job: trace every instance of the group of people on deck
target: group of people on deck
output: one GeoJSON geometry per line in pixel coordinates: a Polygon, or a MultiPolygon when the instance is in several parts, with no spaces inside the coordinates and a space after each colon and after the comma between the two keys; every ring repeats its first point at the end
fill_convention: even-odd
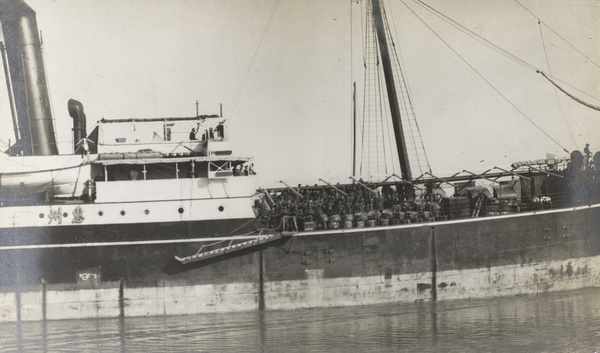
{"type": "MultiPolygon", "coordinates": [[[[224,126],[223,122],[219,122],[219,124],[214,128],[210,128],[204,131],[204,132],[201,139],[203,141],[209,139],[220,139],[224,138],[224,126]]],[[[189,134],[189,140],[197,140],[197,136],[196,136],[199,131],[199,124],[197,128],[192,128],[189,134]]]]}
{"type": "Polygon", "coordinates": [[[233,176],[243,176],[256,175],[256,173],[254,170],[254,164],[252,163],[250,164],[240,165],[236,165],[233,169],[233,176]]]}
{"type": "Polygon", "coordinates": [[[340,185],[338,184],[334,187],[307,187],[289,188],[278,191],[271,191],[264,197],[256,200],[255,207],[258,217],[272,229],[291,230],[308,222],[314,222],[316,229],[328,229],[328,221],[335,220],[371,220],[375,222],[381,219],[391,220],[394,218],[400,222],[399,213],[411,213],[411,217],[402,217],[402,222],[417,221],[422,205],[414,202],[414,191],[411,186],[402,184],[387,185],[377,188],[372,188],[362,184],[340,185]]]}
{"type": "MultiPolygon", "coordinates": [[[[466,207],[467,213],[456,217],[470,217],[473,204],[471,198],[465,206],[449,203],[446,195],[431,183],[425,184],[420,197],[415,198],[415,190],[412,185],[404,183],[369,184],[361,181],[357,183],[348,185],[310,186],[300,186],[296,188],[276,189],[262,192],[264,196],[255,201],[254,209],[259,219],[266,223],[269,228],[285,231],[294,231],[303,230],[303,224],[308,223],[314,224],[316,230],[331,228],[330,222],[354,222],[354,227],[359,222],[369,220],[379,224],[413,223],[454,217],[454,212],[462,207],[466,207]]],[[[575,206],[600,202],[600,151],[592,155],[587,144],[583,152],[573,151],[565,169],[557,171],[558,192],[563,195],[562,206],[575,206]]],[[[526,205],[531,209],[535,209],[535,205],[526,205]]]]}

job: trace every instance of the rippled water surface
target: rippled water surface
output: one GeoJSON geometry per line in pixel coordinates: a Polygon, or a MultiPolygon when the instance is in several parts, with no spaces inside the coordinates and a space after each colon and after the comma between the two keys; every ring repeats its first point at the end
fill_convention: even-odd
{"type": "Polygon", "coordinates": [[[470,300],[435,303],[391,304],[371,306],[286,311],[216,314],[170,317],[154,317],[90,320],[71,320],[22,323],[20,327],[16,324],[0,324],[0,351],[49,352],[445,352],[589,352],[600,351],[600,289],[588,289],[577,291],[496,299],[470,300]]]}

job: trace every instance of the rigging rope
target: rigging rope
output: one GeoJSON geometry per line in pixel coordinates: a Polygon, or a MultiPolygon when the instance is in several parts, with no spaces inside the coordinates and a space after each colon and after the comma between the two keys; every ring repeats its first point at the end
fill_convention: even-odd
{"type": "Polygon", "coordinates": [[[249,77],[250,71],[254,63],[258,53],[262,45],[272,21],[280,2],[281,1],[277,0],[274,6],[270,16],[261,37],[257,47],[253,54],[249,64],[247,68],[243,78],[240,84],[235,92],[231,102],[231,108],[228,108],[229,116],[233,117],[236,108],[242,92],[249,77]]]}
{"type": "MultiPolygon", "coordinates": [[[[428,10],[443,20],[447,22],[469,36],[494,50],[519,64],[532,71],[536,72],[541,71],[531,64],[486,39],[481,37],[467,28],[425,3],[421,0],[414,0],[420,5],[428,10]]],[[[538,20],[564,41],[588,60],[598,67],[600,67],[585,55],[548,26],[543,21],[538,20]]],[[[580,92],[595,99],[598,99],[590,94],[568,84],[550,74],[554,79],[562,82],[580,92]]],[[[423,23],[425,22],[421,19],[420,19],[423,23]]],[[[530,11],[526,9],[529,12],[533,15],[530,11]]],[[[406,7],[409,7],[405,4],[406,7]]]]}
{"type": "MultiPolygon", "coordinates": [[[[402,108],[407,118],[402,120],[407,122],[407,130],[411,137],[413,156],[408,158],[413,158],[417,167],[422,174],[424,169],[427,171],[431,171],[425,148],[416,116],[415,109],[412,102],[412,95],[409,88],[407,71],[404,67],[404,64],[400,46],[396,46],[389,23],[387,19],[387,11],[384,12],[385,25],[387,29],[388,39],[392,46],[394,70],[399,79],[396,82],[402,103],[402,108]]],[[[393,11],[390,6],[390,12],[395,33],[398,33],[393,15],[393,11]]]]}
{"type": "Polygon", "coordinates": [[[562,92],[577,102],[585,106],[594,110],[600,111],[600,107],[588,103],[574,96],[565,90],[548,77],[543,71],[539,70],[536,72],[539,73],[555,86],[557,88],[562,92]]]}
{"type": "MultiPolygon", "coordinates": [[[[556,100],[561,116],[573,143],[578,150],[579,148],[575,139],[571,128],[569,124],[562,104],[558,93],[554,88],[554,93],[556,100]]],[[[538,18],[538,24],[541,40],[543,46],[546,63],[549,72],[551,72],[550,63],[545,42],[540,20],[538,18]]]]}
{"type": "MultiPolygon", "coordinates": [[[[532,71],[536,71],[538,69],[535,66],[525,61],[520,58],[497,45],[480,36],[464,26],[427,4],[420,0],[415,0],[417,3],[431,12],[435,15],[469,36],[494,50],[519,64],[532,71]]],[[[412,9],[410,10],[416,16],[425,24],[424,20],[417,16],[412,9]]],[[[426,25],[434,34],[439,37],[435,31],[430,27],[426,25]]],[[[403,3],[408,9],[408,6],[403,2],[403,3]]]]}
{"type": "MultiPolygon", "coordinates": [[[[47,88],[50,111],[54,132],[53,136],[55,141],[58,140],[57,132],[56,119],[56,115],[54,111],[53,101],[52,96],[52,91],[48,84],[49,80],[46,69],[42,71],[44,71],[44,80],[45,78],[47,88]]],[[[40,48],[42,64],[45,67],[47,67],[45,60],[44,44],[43,39],[41,35],[41,30],[40,32],[40,48]]],[[[56,144],[57,152],[59,146],[57,142],[56,144]]]]}
{"type": "Polygon", "coordinates": [[[394,162],[391,141],[393,141],[391,134],[393,130],[388,126],[392,121],[384,118],[390,114],[387,110],[388,106],[385,97],[385,84],[380,67],[380,62],[375,25],[373,18],[373,9],[370,2],[366,2],[365,28],[362,32],[365,46],[363,53],[363,57],[365,69],[364,78],[363,128],[362,147],[360,165],[360,174],[368,173],[369,177],[379,177],[383,174],[389,174],[388,168],[395,170],[396,166],[394,162]]]}
{"type": "MultiPolygon", "coordinates": [[[[73,81],[84,91],[92,98],[97,101],[100,105],[104,106],[107,110],[112,111],[116,116],[120,115],[110,107],[104,104],[98,97],[101,97],[107,100],[115,106],[121,109],[126,113],[134,117],[138,117],[138,116],[114,100],[109,97],[101,91],[92,86],[88,84],[75,73],[64,65],[62,63],[58,58],[53,56],[46,53],[46,56],[60,69],[70,76],[73,81]]],[[[96,73],[91,73],[99,78],[107,79],[96,73]]],[[[110,81],[117,84],[122,85],[112,80],[108,79],[110,81]]],[[[133,88],[125,86],[130,89],[133,88]]],[[[87,70],[81,70],[85,72],[87,70]]]]}
{"type": "MultiPolygon", "coordinates": [[[[356,98],[355,100],[356,92],[355,83],[352,85],[353,89],[351,95],[352,109],[350,113],[351,117],[351,134],[350,133],[352,151],[351,156],[352,175],[355,176],[356,172],[356,166],[355,168],[356,158],[356,146],[355,144],[356,140],[355,138],[356,134],[355,129],[356,123],[355,118],[356,120],[356,106],[355,108],[356,98]]],[[[350,52],[349,56],[350,68],[350,83],[352,84],[354,76],[354,72],[353,70],[354,66],[353,55],[354,51],[353,46],[353,27],[354,23],[353,6],[354,2],[350,1],[350,25],[349,23],[350,30],[350,52]]]]}
{"type": "MultiPolygon", "coordinates": [[[[439,39],[453,52],[485,82],[526,119],[535,127],[557,145],[567,153],[570,152],[556,140],[553,138],[530,118],[504,95],[488,80],[478,71],[446,41],[430,26],[411,8],[402,0],[402,2],[406,8],[410,11],[439,39]]],[[[486,40],[485,43],[488,43],[494,47],[499,48],[501,53],[508,53],[511,57],[515,57],[519,63],[524,63],[528,66],[532,66],[501,48],[486,40]]],[[[436,14],[440,12],[425,4],[420,0],[416,0],[418,3],[423,5],[435,12],[436,14]]],[[[445,18],[448,18],[444,15],[441,15],[445,18]]],[[[448,19],[454,23],[454,20],[448,19]]],[[[461,24],[460,27],[464,28],[461,24]]]]}
{"type": "Polygon", "coordinates": [[[544,22],[540,20],[538,16],[537,16],[517,0],[515,0],[517,4],[524,8],[524,9],[534,17],[540,22],[546,26],[549,29],[556,35],[566,43],[579,53],[591,63],[600,69],[600,65],[599,65],[592,60],[586,55],[578,49],[554,30],[544,22]]]}

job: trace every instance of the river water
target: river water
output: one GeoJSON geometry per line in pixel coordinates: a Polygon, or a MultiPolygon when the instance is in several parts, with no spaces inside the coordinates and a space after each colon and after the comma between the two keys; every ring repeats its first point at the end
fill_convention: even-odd
{"type": "Polygon", "coordinates": [[[429,302],[283,311],[193,315],[189,316],[85,320],[67,320],[42,322],[6,323],[0,324],[0,351],[47,352],[444,352],[593,352],[600,349],[600,288],[575,291],[493,299],[464,300],[433,303],[429,302]]]}

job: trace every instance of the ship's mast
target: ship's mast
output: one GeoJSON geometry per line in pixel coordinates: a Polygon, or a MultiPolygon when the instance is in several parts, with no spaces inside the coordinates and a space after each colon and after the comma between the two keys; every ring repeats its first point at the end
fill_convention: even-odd
{"type": "Polygon", "coordinates": [[[402,178],[408,181],[412,180],[411,172],[401,119],[400,110],[393,74],[392,67],[388,45],[383,19],[383,10],[380,4],[379,0],[372,0],[372,7],[374,20],[383,68],[390,109],[393,125],[396,144],[401,170],[402,178]]]}
{"type": "Polygon", "coordinates": [[[357,145],[356,140],[357,136],[356,135],[356,121],[357,117],[356,108],[356,82],[354,82],[353,85],[353,115],[352,113],[353,121],[353,125],[352,129],[353,135],[353,139],[352,168],[352,176],[356,176],[356,155],[357,145]]]}

